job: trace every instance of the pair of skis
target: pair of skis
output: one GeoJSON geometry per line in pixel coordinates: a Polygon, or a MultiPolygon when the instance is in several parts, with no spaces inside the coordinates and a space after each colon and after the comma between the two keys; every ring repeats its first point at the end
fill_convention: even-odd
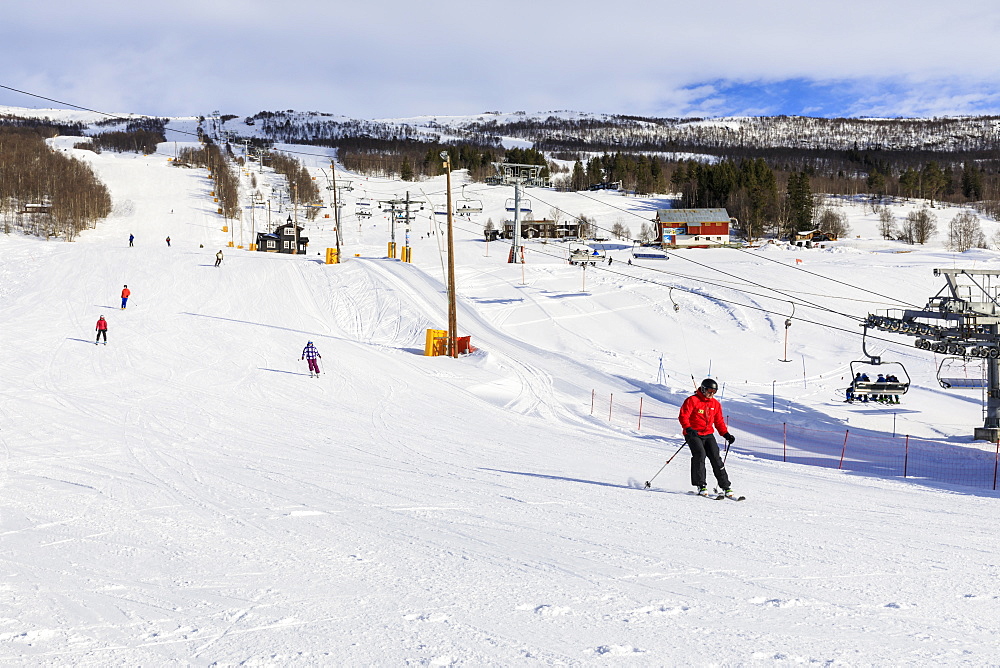
{"type": "Polygon", "coordinates": [[[712,493],[704,492],[706,493],[701,493],[693,491],[689,491],[688,494],[702,497],[713,500],[723,500],[727,499],[738,502],[746,500],[745,496],[726,495],[724,492],[720,492],[718,489],[714,489],[712,493]]]}

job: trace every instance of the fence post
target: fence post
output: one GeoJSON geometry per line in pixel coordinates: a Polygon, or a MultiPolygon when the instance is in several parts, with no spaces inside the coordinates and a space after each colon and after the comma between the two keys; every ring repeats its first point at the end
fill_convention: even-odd
{"type": "Polygon", "coordinates": [[[905,440],[904,462],[904,466],[903,477],[906,478],[908,469],[908,445],[909,435],[906,435],[905,440]]]}
{"type": "Polygon", "coordinates": [[[1000,440],[997,443],[997,451],[995,462],[994,473],[993,490],[996,491],[997,487],[997,472],[998,464],[1000,464],[1000,440]]]}
{"type": "Polygon", "coordinates": [[[613,393],[610,393],[609,404],[609,423],[612,419],[613,401],[613,393]]]}
{"type": "Polygon", "coordinates": [[[637,430],[641,431],[641,424],[643,404],[643,396],[640,395],[639,413],[637,430]]]}
{"type": "Polygon", "coordinates": [[[844,458],[846,453],[846,448],[849,432],[849,430],[845,430],[845,437],[840,460],[839,469],[842,469],[843,465],[844,458]]]}
{"type": "Polygon", "coordinates": [[[787,462],[787,423],[783,423],[783,462],[787,462]]]}

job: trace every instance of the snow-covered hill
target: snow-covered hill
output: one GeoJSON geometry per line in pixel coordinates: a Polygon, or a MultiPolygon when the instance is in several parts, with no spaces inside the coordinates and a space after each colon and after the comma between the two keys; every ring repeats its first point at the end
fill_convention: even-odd
{"type": "MultiPolygon", "coordinates": [[[[591,413],[592,392],[634,402],[642,394],[649,412],[675,410],[695,379],[710,374],[726,384],[724,406],[738,421],[840,425],[888,434],[891,419],[901,433],[964,442],[981,419],[978,395],[945,392],[934,383],[934,358],[903,339],[878,341],[880,352],[907,365],[915,386],[898,409],[841,404],[846,363],[861,356],[852,318],[900,302],[922,303],[940,288],[934,266],[998,266],[996,252],[947,253],[939,237],[924,249],[879,240],[874,215],[846,204],[855,238],[822,249],[700,250],[630,265],[628,244],[606,244],[614,264],[582,270],[567,264],[564,244],[529,243],[525,266],[506,263],[506,247],[481,241],[484,221],[501,221],[510,189],[469,185],[462,196],[483,201],[484,213],[456,224],[460,329],[480,350],[457,360],[422,356],[425,331],[446,324],[441,225],[432,205],[444,202],[444,179],[407,184],[340,173],[339,183],[352,182],[343,222],[345,263],[325,266],[321,251],[334,243],[330,218],[307,224],[309,255],[281,256],[242,250],[269,215],[262,209],[223,232],[205,171],[171,168],[172,143],[151,157],[77,151],[70,136],[52,143],[90,162],[115,196],[115,215],[72,243],[0,235],[0,375],[0,546],[0,660],[13,665],[587,665],[625,662],[641,665],[986,665],[996,662],[1000,625],[992,611],[998,599],[994,492],[772,462],[730,452],[727,468],[745,503],[711,502],[690,495],[686,452],[661,471],[650,492],[641,488],[682,444],[675,430],[637,431],[591,413]],[[387,220],[355,218],[357,200],[388,198],[408,192],[429,202],[409,232],[413,264],[386,259],[387,220]],[[310,339],[322,354],[322,377],[312,380],[299,356],[310,339]],[[787,354],[796,364],[781,363],[789,296],[798,301],[787,354]],[[107,346],[94,345],[94,323],[101,314],[111,323],[107,346]],[[778,410],[757,400],[760,386],[775,387],[778,410]],[[127,283],[133,295],[124,311],[117,296],[127,283]]],[[[533,208],[594,216],[604,228],[620,218],[634,229],[667,202],[606,192],[578,194],[530,190],[533,208]]],[[[318,148],[295,147],[321,180],[330,156],[318,148]]],[[[275,185],[266,171],[254,173],[263,191],[275,185]]],[[[272,225],[290,213],[273,209],[272,225]]]]}

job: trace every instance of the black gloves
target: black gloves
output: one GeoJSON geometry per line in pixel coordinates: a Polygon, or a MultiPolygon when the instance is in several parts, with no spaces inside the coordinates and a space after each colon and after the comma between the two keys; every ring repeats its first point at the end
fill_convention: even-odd
{"type": "Polygon", "coordinates": [[[724,434],[723,433],[723,438],[726,440],[729,445],[732,445],[736,439],[735,438],[732,434],[728,433],[724,434]]]}
{"type": "Polygon", "coordinates": [[[683,433],[685,437],[696,437],[699,435],[698,434],[694,429],[689,427],[684,429],[683,433]]]}

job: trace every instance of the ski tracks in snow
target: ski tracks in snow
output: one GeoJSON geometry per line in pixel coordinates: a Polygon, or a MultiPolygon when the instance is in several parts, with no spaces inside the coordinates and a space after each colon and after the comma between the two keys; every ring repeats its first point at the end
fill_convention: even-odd
{"type": "MultiPolygon", "coordinates": [[[[514,374],[518,385],[517,393],[506,403],[505,408],[522,415],[536,415],[548,419],[563,415],[564,411],[554,395],[552,377],[540,366],[527,361],[533,356],[521,343],[501,333],[464,300],[457,299],[459,332],[467,332],[472,335],[473,345],[485,346],[500,367],[514,374]]],[[[390,284],[395,292],[405,296],[407,303],[421,314],[423,323],[446,323],[435,327],[447,329],[447,293],[440,284],[418,268],[408,264],[366,262],[365,267],[370,276],[378,276],[378,281],[390,284]]]]}

